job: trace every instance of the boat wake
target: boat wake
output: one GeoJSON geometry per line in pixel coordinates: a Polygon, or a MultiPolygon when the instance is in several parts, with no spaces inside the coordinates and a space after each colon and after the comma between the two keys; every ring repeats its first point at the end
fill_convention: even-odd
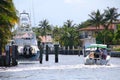
{"type": "MultiPolygon", "coordinates": [[[[35,70],[61,70],[74,69],[91,69],[96,68],[94,69],[105,68],[113,68],[120,67],[120,65],[108,64],[110,65],[86,65],[82,64],[70,65],[58,65],[60,64],[56,65],[50,65],[52,66],[49,65],[45,66],[47,65],[40,66],[42,65],[38,65],[32,66],[31,64],[31,67],[29,63],[29,66],[25,67],[20,66],[7,68],[0,68],[0,72],[17,72],[22,71],[35,70]]],[[[27,63],[26,65],[28,65],[27,63]]]]}

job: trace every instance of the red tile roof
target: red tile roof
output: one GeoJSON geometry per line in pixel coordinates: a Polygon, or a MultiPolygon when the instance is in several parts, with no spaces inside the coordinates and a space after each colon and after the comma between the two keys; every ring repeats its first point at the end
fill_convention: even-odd
{"type": "Polygon", "coordinates": [[[47,42],[52,42],[52,37],[47,35],[46,37],[44,36],[40,36],[38,37],[42,40],[40,41],[44,43],[47,42]]]}
{"type": "MultiPolygon", "coordinates": [[[[98,28],[97,26],[97,28],[94,26],[87,26],[89,27],[79,29],[79,31],[91,31],[100,30],[104,30],[104,28],[105,27],[101,26],[98,28]]],[[[112,24],[114,25],[109,26],[109,28],[107,29],[114,30],[116,27],[116,25],[112,24]]]]}

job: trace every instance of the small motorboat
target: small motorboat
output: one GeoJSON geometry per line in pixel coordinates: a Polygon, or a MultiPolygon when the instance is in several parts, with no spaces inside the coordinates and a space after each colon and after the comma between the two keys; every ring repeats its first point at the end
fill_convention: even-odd
{"type": "Polygon", "coordinates": [[[83,64],[88,65],[95,65],[93,64],[100,65],[107,65],[110,59],[110,56],[108,50],[107,45],[101,44],[91,44],[90,46],[86,48],[86,52],[85,55],[86,53],[85,59],[85,63],[83,64]],[[102,51],[100,52],[96,52],[97,47],[98,48],[101,50],[107,50],[107,54],[102,53],[102,51]],[[89,49],[88,50],[88,48],[89,48],[89,49]]]}

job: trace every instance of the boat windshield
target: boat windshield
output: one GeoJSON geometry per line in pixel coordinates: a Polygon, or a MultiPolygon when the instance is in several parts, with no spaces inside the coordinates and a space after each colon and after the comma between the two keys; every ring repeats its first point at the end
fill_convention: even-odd
{"type": "Polygon", "coordinates": [[[28,21],[28,19],[27,18],[23,18],[20,20],[24,21],[28,21]]]}
{"type": "Polygon", "coordinates": [[[33,39],[34,38],[34,34],[30,33],[26,33],[22,34],[18,34],[13,38],[20,38],[30,40],[28,39],[33,39]]]}

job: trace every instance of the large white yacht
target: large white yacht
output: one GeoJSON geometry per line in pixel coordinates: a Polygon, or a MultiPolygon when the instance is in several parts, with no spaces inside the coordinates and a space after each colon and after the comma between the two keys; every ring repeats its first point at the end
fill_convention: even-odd
{"type": "Polygon", "coordinates": [[[36,54],[38,50],[37,43],[36,35],[35,34],[32,30],[31,23],[30,19],[29,14],[24,11],[23,13],[20,13],[19,22],[18,26],[16,30],[16,32],[14,38],[15,44],[18,45],[18,51],[19,55],[35,55],[36,54]]]}

